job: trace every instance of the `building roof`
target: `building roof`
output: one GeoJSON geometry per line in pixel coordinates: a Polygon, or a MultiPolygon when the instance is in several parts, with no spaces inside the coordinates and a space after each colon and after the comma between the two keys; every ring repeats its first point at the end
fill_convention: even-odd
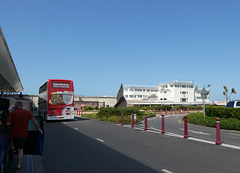
{"type": "Polygon", "coordinates": [[[22,85],[18,74],[12,58],[7,44],[2,31],[1,26],[0,28],[0,91],[7,92],[19,92],[23,90],[23,86],[22,85]]]}

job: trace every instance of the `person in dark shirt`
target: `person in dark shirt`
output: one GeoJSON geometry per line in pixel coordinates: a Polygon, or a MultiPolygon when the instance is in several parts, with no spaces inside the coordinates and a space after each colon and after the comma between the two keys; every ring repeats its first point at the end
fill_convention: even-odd
{"type": "Polygon", "coordinates": [[[18,152],[18,161],[17,165],[16,170],[19,170],[21,167],[21,162],[22,162],[24,146],[26,142],[28,134],[28,125],[30,118],[39,130],[42,135],[43,133],[43,132],[40,127],[36,120],[30,111],[22,109],[22,102],[18,101],[15,104],[15,111],[12,111],[9,115],[6,122],[7,122],[7,124],[10,128],[10,137],[13,141],[14,145],[18,152]]]}

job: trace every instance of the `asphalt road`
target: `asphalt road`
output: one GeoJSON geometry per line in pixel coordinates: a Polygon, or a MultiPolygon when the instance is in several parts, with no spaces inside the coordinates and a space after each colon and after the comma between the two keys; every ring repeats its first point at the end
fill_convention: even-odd
{"type": "Polygon", "coordinates": [[[85,173],[128,173],[133,172],[142,173],[158,172],[179,173],[198,173],[230,172],[239,172],[240,168],[240,150],[233,149],[185,139],[160,134],[160,133],[145,132],[144,130],[128,128],[127,126],[122,127],[113,123],[78,118],[77,117],[75,121],[55,122],[51,122],[45,123],[45,135],[43,157],[43,167],[46,173],[84,172],[85,173]]]}
{"type": "MultiPolygon", "coordinates": [[[[200,139],[207,140],[212,142],[216,142],[216,128],[205,127],[197,125],[189,124],[188,125],[188,136],[200,139]]],[[[173,133],[182,136],[184,136],[184,123],[182,120],[183,115],[178,114],[176,115],[170,115],[164,116],[165,124],[165,131],[173,133]]],[[[240,132],[238,131],[230,130],[226,130],[220,129],[221,135],[221,142],[224,144],[228,144],[236,146],[238,146],[240,150],[240,132]]],[[[151,128],[161,130],[161,119],[162,119],[158,114],[156,117],[148,119],[148,126],[151,128]]]]}

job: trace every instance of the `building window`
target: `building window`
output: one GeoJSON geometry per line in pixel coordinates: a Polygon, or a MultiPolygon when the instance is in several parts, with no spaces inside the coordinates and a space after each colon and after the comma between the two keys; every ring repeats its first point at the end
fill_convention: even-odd
{"type": "Polygon", "coordinates": [[[133,98],[133,95],[129,95],[129,98],[133,98]]]}
{"type": "Polygon", "coordinates": [[[147,92],[150,92],[150,90],[147,90],[147,92]]]}
{"type": "Polygon", "coordinates": [[[175,87],[179,87],[179,85],[175,85],[175,87]]]}
{"type": "Polygon", "coordinates": [[[135,91],[142,92],[142,89],[135,89],[135,91]]]}
{"type": "Polygon", "coordinates": [[[128,95],[125,95],[125,98],[128,98],[128,95]]]}
{"type": "Polygon", "coordinates": [[[151,92],[157,92],[157,90],[151,90],[151,92]]]}
{"type": "Polygon", "coordinates": [[[182,98],[181,97],[180,102],[187,102],[189,100],[186,98],[182,98]]]}
{"type": "Polygon", "coordinates": [[[133,91],[133,89],[129,89],[129,91],[133,91]]]}
{"type": "Polygon", "coordinates": [[[186,91],[180,91],[180,94],[188,94],[188,92],[186,91]]]}

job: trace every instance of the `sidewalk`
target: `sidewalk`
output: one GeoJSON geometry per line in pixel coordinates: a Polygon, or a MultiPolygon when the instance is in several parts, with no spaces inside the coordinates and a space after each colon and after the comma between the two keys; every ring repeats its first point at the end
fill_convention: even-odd
{"type": "Polygon", "coordinates": [[[42,156],[37,155],[31,156],[33,155],[24,155],[22,162],[22,166],[21,169],[16,171],[15,168],[17,164],[17,156],[18,155],[14,154],[13,160],[9,162],[6,168],[6,173],[38,173],[44,173],[44,170],[42,162],[42,156]]]}

